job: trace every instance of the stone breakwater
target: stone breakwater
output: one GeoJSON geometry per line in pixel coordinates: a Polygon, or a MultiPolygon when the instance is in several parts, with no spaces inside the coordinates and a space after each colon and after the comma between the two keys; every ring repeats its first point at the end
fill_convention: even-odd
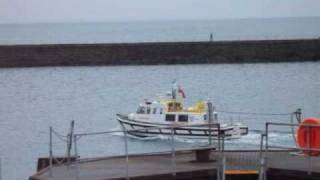
{"type": "Polygon", "coordinates": [[[320,61],[320,39],[298,39],[294,40],[273,40],[239,41],[185,42],[163,42],[141,43],[124,43],[92,44],[58,44],[36,45],[0,45],[0,67],[26,67],[49,66],[86,66],[109,65],[143,65],[166,64],[203,64],[226,63],[248,63],[287,62],[320,61]]]}

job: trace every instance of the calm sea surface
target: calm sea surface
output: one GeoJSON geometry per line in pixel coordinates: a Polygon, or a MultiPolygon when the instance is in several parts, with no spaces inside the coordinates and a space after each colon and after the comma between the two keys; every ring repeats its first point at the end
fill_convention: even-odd
{"type": "MultiPolygon", "coordinates": [[[[291,112],[298,108],[302,108],[304,116],[320,116],[320,62],[315,63],[298,63],[223,65],[187,65],[165,66],[127,66],[105,67],[69,67],[0,69],[0,157],[2,158],[3,180],[25,179],[35,171],[37,157],[48,155],[48,127],[53,126],[57,131],[66,134],[70,121],[75,119],[77,132],[102,131],[120,129],[115,119],[116,113],[124,113],[134,111],[139,103],[145,99],[170,90],[172,80],[176,78],[187,94],[186,104],[190,105],[200,99],[211,98],[218,110],[252,112],[275,113],[284,113],[291,112]]],[[[124,149],[123,138],[119,133],[108,136],[82,137],[79,142],[79,152],[82,157],[90,157],[122,154],[124,149]]],[[[148,152],[170,149],[170,142],[164,138],[159,138],[145,140],[131,139],[129,143],[130,152],[148,152]]],[[[289,116],[242,116],[221,114],[221,119],[226,120],[239,118],[253,130],[261,130],[266,121],[289,122],[289,116]]],[[[227,142],[230,148],[257,148],[259,141],[260,134],[252,131],[248,136],[241,139],[227,142]]],[[[273,142],[285,145],[293,145],[292,137],[285,133],[272,133],[273,142]]],[[[65,144],[54,138],[54,154],[65,155],[65,144]]],[[[198,141],[186,141],[177,139],[177,147],[193,146],[198,141]]]]}
{"type": "Polygon", "coordinates": [[[118,42],[139,42],[162,41],[208,41],[212,32],[214,40],[237,40],[260,39],[316,38],[320,37],[320,17],[310,17],[308,18],[289,18],[267,19],[251,19],[229,20],[209,20],[177,21],[135,22],[109,23],[77,23],[37,24],[22,24],[18,25],[0,24],[0,44],[25,44],[70,43],[95,43],[118,42]]]}

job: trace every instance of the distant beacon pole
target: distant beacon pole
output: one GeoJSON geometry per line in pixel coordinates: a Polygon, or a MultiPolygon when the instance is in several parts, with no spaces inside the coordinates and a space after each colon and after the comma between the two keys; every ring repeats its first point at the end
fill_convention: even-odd
{"type": "Polygon", "coordinates": [[[214,34],[210,33],[210,41],[213,41],[213,35],[214,34]]]}
{"type": "Polygon", "coordinates": [[[208,107],[207,112],[207,116],[209,124],[209,136],[208,141],[209,139],[209,144],[211,147],[212,143],[212,131],[213,115],[213,107],[211,102],[209,100],[207,103],[207,109],[208,107]]]}

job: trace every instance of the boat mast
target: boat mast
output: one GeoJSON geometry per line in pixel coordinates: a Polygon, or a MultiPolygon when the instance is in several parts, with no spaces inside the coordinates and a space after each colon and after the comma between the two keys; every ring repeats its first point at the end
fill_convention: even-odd
{"type": "Polygon", "coordinates": [[[174,80],[172,86],[172,94],[171,92],[172,96],[172,99],[176,100],[177,99],[176,95],[177,97],[176,92],[177,94],[177,89],[176,80],[174,80]]]}

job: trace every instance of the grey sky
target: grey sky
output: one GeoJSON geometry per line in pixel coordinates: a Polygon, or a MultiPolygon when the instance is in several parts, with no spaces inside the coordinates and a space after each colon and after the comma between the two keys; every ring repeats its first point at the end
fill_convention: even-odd
{"type": "Polygon", "coordinates": [[[150,20],[155,20],[162,19],[166,20],[185,19],[201,19],[238,18],[261,18],[275,17],[320,16],[320,0],[0,0],[0,23],[14,23],[37,22],[78,22],[111,21],[150,20]]]}

